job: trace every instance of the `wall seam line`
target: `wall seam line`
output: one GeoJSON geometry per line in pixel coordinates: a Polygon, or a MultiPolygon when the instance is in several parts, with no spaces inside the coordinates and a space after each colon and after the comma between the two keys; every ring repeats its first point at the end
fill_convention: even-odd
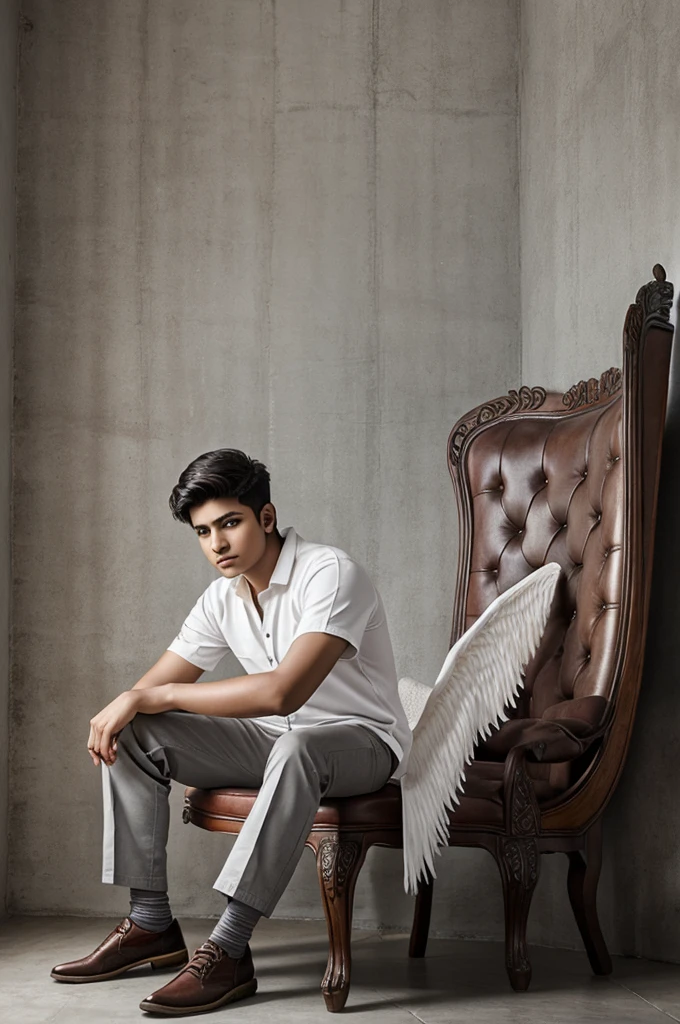
{"type": "Polygon", "coordinates": [[[4,889],[4,904],[0,909],[0,916],[10,915],[10,896],[11,806],[10,798],[14,740],[11,717],[14,675],[14,569],[15,465],[16,342],[17,272],[19,248],[18,213],[20,91],[20,78],[22,31],[34,27],[24,16],[22,0],[18,0],[16,10],[16,29],[14,87],[15,91],[14,170],[13,192],[14,202],[14,252],[12,286],[12,314],[10,334],[10,357],[9,418],[10,435],[9,452],[9,499],[8,560],[9,566],[7,640],[8,644],[7,715],[7,794],[6,816],[7,826],[4,889]]]}

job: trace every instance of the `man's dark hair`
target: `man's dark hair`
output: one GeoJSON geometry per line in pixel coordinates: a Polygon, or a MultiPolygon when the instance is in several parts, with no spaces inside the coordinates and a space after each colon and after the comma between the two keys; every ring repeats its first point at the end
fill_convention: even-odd
{"type": "Polygon", "coordinates": [[[257,517],[266,503],[270,503],[270,475],[264,464],[247,456],[244,452],[236,449],[220,449],[203,454],[190,463],[182,473],[170,496],[169,503],[173,517],[181,522],[191,525],[190,511],[210,500],[222,498],[233,498],[252,509],[257,517]]]}

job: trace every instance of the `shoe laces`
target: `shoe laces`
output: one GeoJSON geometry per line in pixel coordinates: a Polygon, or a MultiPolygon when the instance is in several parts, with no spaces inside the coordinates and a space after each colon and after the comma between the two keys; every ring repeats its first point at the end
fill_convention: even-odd
{"type": "Polygon", "coordinates": [[[196,950],[185,970],[193,974],[197,977],[202,978],[226,955],[224,950],[209,939],[203,945],[196,950]]]}

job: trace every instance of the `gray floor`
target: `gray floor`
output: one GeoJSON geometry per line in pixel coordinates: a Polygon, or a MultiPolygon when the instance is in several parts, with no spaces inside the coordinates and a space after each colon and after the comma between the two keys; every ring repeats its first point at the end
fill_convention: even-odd
{"type": "MultiPolygon", "coordinates": [[[[512,994],[504,972],[502,947],[495,943],[432,940],[425,960],[408,961],[406,935],[355,932],[352,989],[345,1012],[356,1022],[422,1024],[507,1024],[588,1024],[603,1021],[644,1024],[680,1019],[680,966],[617,957],[612,979],[593,979],[584,954],[536,948],[532,950],[533,982],[529,994],[512,994]]],[[[52,965],[89,952],[115,923],[88,919],[13,918],[0,925],[0,1020],[5,1024],[86,1024],[151,1020],[137,1008],[140,1000],[171,977],[142,968],[114,981],[89,985],[68,986],[51,981],[48,973],[52,965]]],[[[328,1021],[319,988],[327,951],[325,928],[320,922],[261,921],[252,944],[260,987],[256,997],[199,1019],[290,1022],[328,1021]]],[[[182,921],[187,943],[192,950],[206,938],[210,927],[206,921],[182,921]]]]}

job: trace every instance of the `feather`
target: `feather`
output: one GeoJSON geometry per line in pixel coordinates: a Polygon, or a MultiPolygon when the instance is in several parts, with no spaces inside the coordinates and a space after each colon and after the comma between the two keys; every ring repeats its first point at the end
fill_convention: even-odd
{"type": "Polygon", "coordinates": [[[435,877],[434,858],[449,841],[448,814],[459,801],[457,793],[465,779],[464,765],[471,763],[475,744],[479,736],[489,737],[492,728],[507,719],[503,709],[508,705],[514,706],[523,683],[523,669],[536,651],[547,622],[555,589],[561,570],[557,563],[549,563],[526,577],[497,598],[450,650],[433,688],[427,695],[424,684],[405,679],[400,681],[400,695],[408,704],[407,716],[413,731],[413,744],[408,760],[406,774],[401,779],[404,843],[404,883],[406,891],[416,893],[420,878],[435,877]]]}

